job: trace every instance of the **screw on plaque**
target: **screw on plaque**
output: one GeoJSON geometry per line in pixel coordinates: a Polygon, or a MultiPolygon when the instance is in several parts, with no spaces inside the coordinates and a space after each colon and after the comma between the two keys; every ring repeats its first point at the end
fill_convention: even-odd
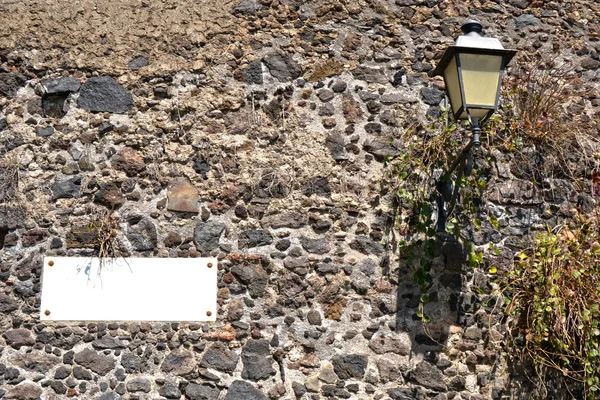
{"type": "Polygon", "coordinates": [[[212,268],[213,266],[213,264],[209,262],[207,265],[208,268],[212,268]]]}
{"type": "Polygon", "coordinates": [[[207,311],[206,314],[208,317],[212,316],[212,312],[211,311],[207,311]]]}
{"type": "Polygon", "coordinates": [[[54,261],[53,260],[49,260],[48,264],[51,268],[54,264],[54,261]]]}
{"type": "Polygon", "coordinates": [[[48,310],[45,310],[44,314],[47,316],[48,316],[52,313],[48,310]]]}

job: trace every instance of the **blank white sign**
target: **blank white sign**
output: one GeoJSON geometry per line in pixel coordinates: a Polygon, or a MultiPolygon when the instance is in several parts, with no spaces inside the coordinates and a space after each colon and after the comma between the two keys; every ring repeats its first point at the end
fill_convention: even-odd
{"type": "Polygon", "coordinates": [[[40,320],[116,321],[215,321],[217,306],[217,260],[213,258],[120,258],[100,260],[96,258],[46,257],[44,259],[40,320]]]}

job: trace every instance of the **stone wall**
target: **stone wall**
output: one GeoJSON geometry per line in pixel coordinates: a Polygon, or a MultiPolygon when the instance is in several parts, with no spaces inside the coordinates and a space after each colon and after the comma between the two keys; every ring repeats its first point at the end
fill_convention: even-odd
{"type": "Polygon", "coordinates": [[[501,355],[501,317],[479,291],[490,287],[489,265],[495,264],[501,272],[511,268],[515,252],[528,246],[534,232],[568,217],[572,207],[593,204],[589,191],[560,176],[534,185],[528,166],[542,164],[534,147],[529,149],[530,160],[499,154],[489,162],[490,175],[483,208],[497,217],[499,226],[486,224],[470,238],[477,246],[495,242],[500,252],[487,255],[481,268],[470,268],[460,244],[439,242],[429,309],[433,321],[426,332],[416,315],[420,293],[390,240],[394,228],[393,194],[384,180],[386,157],[400,155],[405,130],[440,118],[444,82],[427,76],[466,18],[479,18],[489,34],[522,53],[547,52],[572,61],[587,94],[573,111],[593,122],[598,113],[600,8],[594,1],[360,0],[321,1],[267,0],[215,1],[84,1],[74,2],[0,2],[0,140],[2,144],[0,211],[0,399],[98,398],[103,399],[392,399],[503,399],[515,394],[518,379],[501,355]],[[219,257],[218,308],[217,323],[112,322],[46,323],[39,322],[42,256],[87,257],[98,254],[100,227],[111,226],[116,236],[109,249],[122,257],[219,257]]]}

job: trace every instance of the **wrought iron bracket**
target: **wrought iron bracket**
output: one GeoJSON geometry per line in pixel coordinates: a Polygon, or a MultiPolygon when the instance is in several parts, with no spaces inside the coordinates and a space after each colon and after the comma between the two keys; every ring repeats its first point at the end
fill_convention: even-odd
{"type": "Polygon", "coordinates": [[[443,173],[436,183],[436,191],[435,196],[437,205],[438,215],[436,227],[436,232],[446,232],[446,224],[452,213],[455,207],[462,178],[471,174],[473,167],[472,150],[474,146],[477,149],[480,145],[480,140],[481,126],[478,120],[474,119],[471,121],[472,127],[473,137],[460,153],[447,172],[443,173]],[[456,170],[456,175],[453,182],[452,177],[456,170]]]}

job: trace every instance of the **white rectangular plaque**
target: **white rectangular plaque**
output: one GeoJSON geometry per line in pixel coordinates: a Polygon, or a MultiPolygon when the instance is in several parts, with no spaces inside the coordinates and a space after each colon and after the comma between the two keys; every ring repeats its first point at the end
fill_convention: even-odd
{"type": "Polygon", "coordinates": [[[217,260],[213,258],[125,258],[103,259],[93,258],[45,257],[42,278],[42,289],[40,319],[44,321],[58,320],[97,321],[123,321],[127,320],[142,321],[215,321],[217,306],[217,260]]]}

